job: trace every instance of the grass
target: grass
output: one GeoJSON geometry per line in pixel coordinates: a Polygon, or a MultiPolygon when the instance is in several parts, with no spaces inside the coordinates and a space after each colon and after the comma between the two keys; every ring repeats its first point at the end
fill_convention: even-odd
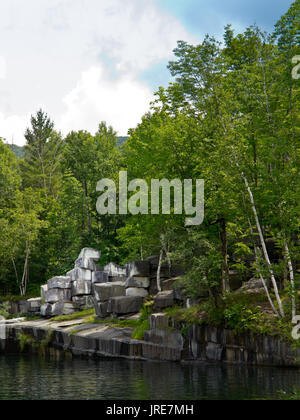
{"type": "Polygon", "coordinates": [[[178,306],[166,309],[165,313],[174,320],[186,324],[184,328],[185,332],[194,324],[203,325],[209,325],[231,329],[237,334],[247,332],[264,335],[277,336],[283,340],[292,343],[295,348],[300,347],[300,342],[293,340],[291,334],[293,327],[291,320],[290,308],[286,307],[286,317],[282,319],[277,318],[271,311],[265,295],[261,294],[239,294],[231,293],[224,298],[222,304],[217,308],[208,300],[189,309],[178,306]]]}
{"type": "Polygon", "coordinates": [[[37,343],[34,337],[31,336],[26,334],[20,333],[18,335],[20,350],[22,352],[25,350],[26,346],[35,347],[37,347],[37,343]]]}
{"type": "Polygon", "coordinates": [[[12,295],[0,296],[0,302],[18,302],[24,300],[32,299],[37,297],[37,294],[29,294],[25,296],[17,295],[12,295]]]}
{"type": "Polygon", "coordinates": [[[53,335],[54,331],[48,328],[45,338],[40,341],[40,342],[34,337],[30,335],[22,333],[19,333],[17,336],[19,341],[20,351],[23,352],[28,346],[30,347],[38,350],[39,354],[43,354],[51,342],[53,335]]]}
{"type": "Polygon", "coordinates": [[[0,306],[0,314],[1,318],[2,316],[6,319],[10,316],[9,311],[10,310],[8,302],[4,302],[6,303],[1,303],[0,306]]]}
{"type": "MultiPolygon", "coordinates": [[[[41,316],[33,315],[31,316],[25,316],[25,321],[32,321],[41,320],[41,316]]],[[[22,317],[21,315],[20,317],[22,317]]]]}
{"type": "Polygon", "coordinates": [[[76,320],[82,318],[90,317],[95,316],[95,310],[93,309],[90,309],[75,313],[68,315],[64,315],[51,318],[51,321],[56,322],[60,322],[76,320]]]}
{"type": "Polygon", "coordinates": [[[279,400],[290,400],[294,401],[296,400],[300,400],[300,391],[298,388],[294,388],[291,392],[279,391],[279,400]]]}
{"type": "Polygon", "coordinates": [[[136,328],[140,323],[140,321],[138,320],[132,320],[128,319],[130,320],[116,320],[116,322],[111,325],[112,327],[119,328],[136,328]]]}
{"type": "MultiPolygon", "coordinates": [[[[113,318],[102,320],[98,320],[94,314],[94,312],[91,316],[89,312],[87,315],[87,311],[75,314],[73,314],[77,316],[74,318],[71,314],[70,316],[56,317],[55,320],[62,321],[74,319],[80,318],[84,318],[82,324],[94,323],[99,324],[107,325],[112,328],[133,328],[134,330],[132,336],[133,339],[142,340],[144,339],[144,332],[150,329],[149,315],[151,315],[153,302],[149,302],[144,304],[141,310],[139,319],[134,319],[120,320],[113,318]]],[[[71,335],[75,334],[81,330],[79,330],[75,328],[68,334],[71,335]]]]}
{"type": "Polygon", "coordinates": [[[143,340],[144,338],[144,333],[150,329],[150,324],[149,320],[143,320],[145,321],[140,321],[140,324],[137,326],[136,327],[132,335],[132,338],[138,340],[143,340]]]}

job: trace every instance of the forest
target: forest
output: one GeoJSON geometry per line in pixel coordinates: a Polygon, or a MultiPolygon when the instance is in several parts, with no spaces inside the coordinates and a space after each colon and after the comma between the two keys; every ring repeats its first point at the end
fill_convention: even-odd
{"type": "Polygon", "coordinates": [[[38,296],[41,285],[54,276],[69,271],[81,248],[90,247],[102,251],[102,264],[112,261],[121,264],[159,254],[163,260],[183,265],[186,273],[181,282],[187,296],[196,299],[206,294],[216,308],[233,287],[231,273],[235,273],[243,282],[255,278],[261,281],[270,310],[278,318],[294,318],[297,313],[300,273],[300,138],[299,111],[300,97],[298,56],[300,63],[300,1],[296,0],[277,23],[272,33],[265,33],[255,24],[237,35],[229,24],[225,27],[223,43],[208,35],[199,46],[180,41],[168,66],[173,82],[157,89],[154,100],[138,126],[129,130],[129,138],[119,138],[113,128],[101,121],[95,135],[85,131],[72,131],[65,137],[56,129],[55,124],[45,110],[39,110],[32,117],[25,134],[26,146],[16,155],[4,139],[0,139],[0,295],[38,296]],[[186,214],[154,215],[99,215],[96,209],[98,194],[95,187],[100,179],[109,178],[118,183],[119,171],[128,171],[128,179],[140,178],[149,182],[153,179],[203,179],[205,183],[205,218],[201,226],[186,226],[186,214]]]}

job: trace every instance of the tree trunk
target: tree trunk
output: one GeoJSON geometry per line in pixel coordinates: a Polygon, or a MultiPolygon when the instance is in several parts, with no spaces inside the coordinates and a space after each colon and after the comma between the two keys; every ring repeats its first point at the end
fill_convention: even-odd
{"type": "Polygon", "coordinates": [[[11,258],[15,274],[16,278],[16,282],[18,286],[19,284],[19,278],[16,266],[14,259],[15,258],[11,258]]]}
{"type": "Polygon", "coordinates": [[[88,232],[89,239],[91,239],[91,221],[89,205],[88,200],[88,196],[87,183],[85,179],[84,184],[84,190],[86,205],[87,220],[88,232]]]}
{"type": "Polygon", "coordinates": [[[161,235],[161,241],[162,247],[165,253],[167,259],[169,272],[169,276],[171,277],[171,271],[172,265],[171,260],[169,256],[169,244],[168,246],[165,240],[165,235],[161,235]]]}
{"type": "MultiPolygon", "coordinates": [[[[256,245],[257,244],[254,244],[254,248],[256,263],[256,269],[261,280],[267,296],[268,300],[273,311],[279,319],[280,317],[280,316],[274,304],[270,294],[269,291],[267,284],[261,273],[259,266],[259,260],[258,249],[256,245]]],[[[249,224],[252,236],[254,235],[254,233],[252,225],[250,221],[250,219],[248,219],[249,224]]]]}
{"type": "Polygon", "coordinates": [[[157,288],[160,293],[162,290],[161,285],[161,281],[160,276],[161,268],[163,260],[163,251],[164,253],[163,249],[161,249],[160,254],[158,267],[157,272],[157,288]]]}
{"type": "Polygon", "coordinates": [[[222,270],[222,289],[224,295],[227,291],[230,291],[229,276],[228,255],[228,244],[227,235],[226,222],[224,218],[220,218],[221,231],[220,235],[222,246],[223,265],[222,270]]]}
{"type": "Polygon", "coordinates": [[[28,244],[26,244],[26,255],[24,265],[23,273],[21,282],[20,286],[20,290],[21,296],[25,296],[27,291],[27,286],[28,280],[27,282],[28,274],[28,262],[30,250],[28,244]]]}
{"type": "Polygon", "coordinates": [[[257,212],[253,195],[251,190],[247,179],[243,172],[242,174],[241,174],[246,186],[246,188],[249,194],[250,200],[252,206],[252,210],[254,215],[257,228],[265,260],[267,264],[271,278],[275,294],[279,309],[281,317],[285,316],[283,308],[281,299],[279,294],[278,289],[277,283],[272,268],[270,260],[262,231],[257,212]]]}
{"type": "Polygon", "coordinates": [[[286,257],[289,271],[289,275],[292,289],[292,318],[293,320],[296,315],[296,300],[295,293],[296,295],[295,281],[294,272],[291,258],[288,245],[286,238],[284,238],[284,242],[285,250],[286,257]]]}

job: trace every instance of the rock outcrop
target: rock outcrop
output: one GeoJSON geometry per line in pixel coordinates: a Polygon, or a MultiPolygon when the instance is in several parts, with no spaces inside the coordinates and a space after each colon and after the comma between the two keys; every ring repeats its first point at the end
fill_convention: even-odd
{"type": "MultiPolygon", "coordinates": [[[[70,314],[74,312],[94,307],[98,317],[105,318],[114,315],[128,315],[139,311],[145,299],[157,293],[157,271],[159,258],[157,256],[151,257],[144,261],[136,261],[129,263],[124,267],[112,262],[104,266],[98,266],[101,255],[99,251],[89,248],[83,248],[74,264],[74,268],[67,272],[65,276],[57,276],[48,280],[46,285],[41,286],[41,297],[35,300],[27,301],[25,312],[31,315],[40,315],[47,317],[70,314]]],[[[161,268],[161,283],[163,290],[155,299],[156,308],[160,310],[173,304],[176,296],[171,290],[176,280],[171,277],[183,273],[180,266],[169,267],[165,262],[161,268]]]]}

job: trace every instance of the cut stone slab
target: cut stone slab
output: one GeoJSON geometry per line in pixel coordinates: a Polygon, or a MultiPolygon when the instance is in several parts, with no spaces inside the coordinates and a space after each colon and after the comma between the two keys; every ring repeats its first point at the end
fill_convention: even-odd
{"type": "Polygon", "coordinates": [[[169,317],[164,313],[155,313],[157,314],[152,314],[150,317],[150,329],[157,329],[168,328],[169,326],[169,317]]]}
{"type": "Polygon", "coordinates": [[[265,290],[264,289],[264,288],[261,280],[259,279],[252,278],[247,282],[245,282],[241,288],[237,290],[237,293],[243,292],[244,293],[250,293],[248,294],[255,293],[259,293],[265,290]]]}
{"type": "Polygon", "coordinates": [[[109,282],[116,282],[121,281],[125,283],[123,284],[126,284],[127,278],[127,276],[112,276],[114,277],[109,276],[109,282]]]}
{"type": "Polygon", "coordinates": [[[92,273],[92,282],[93,284],[102,283],[108,283],[109,281],[109,277],[108,273],[107,273],[103,271],[96,271],[92,273]]]}
{"type": "Polygon", "coordinates": [[[150,275],[150,265],[149,261],[138,261],[130,263],[126,264],[126,268],[127,276],[128,278],[136,276],[141,277],[149,277],[150,275]]]}
{"type": "Polygon", "coordinates": [[[230,290],[235,291],[239,289],[243,286],[243,277],[241,272],[237,270],[230,270],[229,273],[229,282],[230,290]]]}
{"type": "Polygon", "coordinates": [[[109,277],[125,277],[126,275],[126,268],[120,266],[112,262],[111,262],[103,268],[104,272],[108,273],[109,277]]]}
{"type": "Polygon", "coordinates": [[[64,307],[64,303],[62,302],[58,302],[54,304],[47,303],[41,306],[41,310],[40,311],[42,316],[46,317],[50,317],[62,315],[63,313],[64,307]]]}
{"type": "Polygon", "coordinates": [[[93,308],[94,304],[94,301],[92,296],[73,296],[72,298],[72,302],[78,309],[82,310],[89,309],[93,308]]]}
{"type": "Polygon", "coordinates": [[[183,349],[184,343],[184,339],[182,335],[179,331],[173,330],[175,331],[165,328],[161,329],[153,329],[149,331],[145,331],[144,336],[145,343],[146,342],[150,342],[155,344],[162,345],[169,347],[177,348],[181,350],[183,349]]]}
{"type": "Polygon", "coordinates": [[[66,276],[58,276],[51,279],[47,281],[48,290],[51,289],[71,289],[71,278],[66,276]]]}
{"type": "Polygon", "coordinates": [[[61,301],[62,302],[71,302],[71,290],[69,289],[49,289],[45,294],[45,302],[48,303],[53,303],[61,301]]]}
{"type": "Polygon", "coordinates": [[[83,248],[80,253],[79,257],[77,258],[88,258],[97,261],[101,258],[101,252],[96,250],[92,248],[83,248]]]}
{"type": "Polygon", "coordinates": [[[67,277],[68,275],[70,277],[72,282],[77,281],[92,281],[92,271],[87,269],[79,268],[75,268],[67,273],[67,277]]]}
{"type": "Polygon", "coordinates": [[[177,284],[174,288],[174,299],[177,301],[181,302],[185,302],[186,298],[183,292],[182,287],[181,287],[178,285],[177,284]]]}
{"type": "Polygon", "coordinates": [[[58,316],[63,314],[64,304],[63,302],[57,302],[53,304],[51,310],[51,316],[58,316]]]}
{"type": "Polygon", "coordinates": [[[148,277],[138,277],[134,276],[136,277],[131,277],[127,279],[126,283],[126,287],[129,288],[142,288],[146,289],[150,287],[150,278],[148,277]]]}
{"type": "MultiPolygon", "coordinates": [[[[170,268],[168,262],[164,262],[161,267],[161,277],[165,277],[167,278],[180,276],[184,275],[184,272],[183,267],[177,264],[172,264],[170,268]]],[[[156,275],[159,262],[159,256],[151,256],[146,259],[150,264],[150,268],[151,276],[155,276],[156,275]]]]}
{"type": "Polygon", "coordinates": [[[95,250],[91,248],[83,248],[80,253],[78,258],[75,262],[75,267],[78,268],[88,269],[94,271],[96,271],[96,261],[98,261],[101,257],[101,252],[95,250]]]}
{"type": "Polygon", "coordinates": [[[136,297],[124,296],[122,297],[115,297],[110,299],[108,305],[108,310],[107,308],[108,313],[113,313],[118,315],[121,314],[126,314],[139,312],[142,306],[143,302],[143,298],[139,297],[136,297]]]}
{"type": "MultiPolygon", "coordinates": [[[[159,291],[157,285],[157,279],[155,278],[151,278],[150,280],[150,284],[149,291],[150,295],[156,295],[158,292],[159,291]]],[[[161,282],[162,284],[162,279],[161,282]]]]}
{"type": "Polygon", "coordinates": [[[45,295],[48,290],[48,285],[42,285],[40,288],[41,299],[45,301],[46,297],[46,295],[45,295]]]}
{"type": "Polygon", "coordinates": [[[147,290],[142,288],[127,288],[126,291],[126,296],[135,296],[144,298],[149,296],[149,294],[147,290]]]}
{"type": "Polygon", "coordinates": [[[215,361],[220,361],[222,360],[223,348],[220,344],[212,343],[211,342],[207,344],[206,349],[206,356],[208,360],[215,361]]]}
{"type": "Polygon", "coordinates": [[[165,291],[157,294],[154,298],[154,310],[156,311],[161,310],[166,308],[171,307],[174,305],[174,292],[172,291],[165,291]]]}
{"type": "Polygon", "coordinates": [[[179,278],[169,278],[171,279],[163,280],[161,283],[162,291],[169,291],[174,289],[174,286],[176,282],[179,278]]]}
{"type": "Polygon", "coordinates": [[[74,313],[78,311],[78,307],[72,303],[64,303],[63,308],[63,315],[69,315],[74,313]]]}
{"type": "Polygon", "coordinates": [[[35,298],[27,300],[27,311],[30,312],[39,312],[40,310],[42,299],[40,298],[35,298]]]}
{"type": "Polygon", "coordinates": [[[21,300],[23,301],[19,301],[18,304],[18,312],[21,314],[25,314],[27,311],[27,301],[25,300],[21,300]]]}
{"type": "Polygon", "coordinates": [[[94,284],[93,287],[93,295],[96,301],[99,302],[103,302],[108,301],[111,297],[125,296],[126,292],[125,283],[123,282],[115,282],[113,283],[94,284]]]}
{"type": "Polygon", "coordinates": [[[72,297],[75,296],[90,295],[92,291],[92,285],[91,281],[83,280],[84,279],[80,279],[72,282],[72,287],[71,291],[72,293],[72,297]]]}
{"type": "Polygon", "coordinates": [[[199,303],[197,300],[189,298],[187,298],[185,302],[185,307],[186,309],[190,309],[195,306],[199,303]]]}
{"type": "Polygon", "coordinates": [[[40,311],[42,316],[45,317],[50,317],[51,315],[51,313],[52,305],[48,303],[46,303],[42,305],[40,311]]]}
{"type": "Polygon", "coordinates": [[[75,262],[75,268],[89,269],[89,270],[93,271],[97,271],[97,267],[95,261],[90,259],[84,258],[78,258],[75,262]]]}
{"type": "Polygon", "coordinates": [[[108,311],[107,313],[108,307],[108,302],[99,302],[95,301],[94,305],[95,311],[97,316],[101,318],[106,318],[108,315],[108,311]]]}

